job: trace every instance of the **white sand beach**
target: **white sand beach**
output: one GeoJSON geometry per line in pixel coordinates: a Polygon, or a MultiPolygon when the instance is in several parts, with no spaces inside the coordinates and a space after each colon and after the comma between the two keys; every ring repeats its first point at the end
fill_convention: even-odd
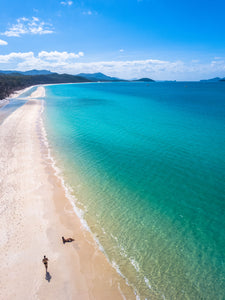
{"type": "Polygon", "coordinates": [[[83,228],[81,222],[74,212],[71,205],[66,196],[60,180],[56,177],[51,162],[48,157],[48,150],[43,142],[41,115],[43,108],[43,100],[38,98],[45,97],[45,88],[40,86],[32,94],[27,103],[20,107],[4,120],[0,127],[0,258],[1,263],[0,274],[0,299],[99,299],[136,299],[133,291],[109,264],[104,255],[98,248],[90,233],[83,228]],[[42,260],[44,254],[50,259],[47,277],[42,260]],[[62,236],[76,238],[73,243],[62,244],[62,236]]]}

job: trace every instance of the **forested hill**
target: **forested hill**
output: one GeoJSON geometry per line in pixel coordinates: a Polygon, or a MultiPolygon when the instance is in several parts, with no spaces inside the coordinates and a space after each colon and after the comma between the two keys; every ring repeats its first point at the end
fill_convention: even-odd
{"type": "Polygon", "coordinates": [[[67,74],[59,74],[55,73],[44,75],[22,75],[18,73],[11,73],[10,75],[8,74],[0,74],[0,100],[5,98],[15,91],[18,90],[34,85],[43,84],[65,83],[67,83],[88,82],[90,82],[90,80],[86,78],[79,76],[75,76],[67,74]]]}

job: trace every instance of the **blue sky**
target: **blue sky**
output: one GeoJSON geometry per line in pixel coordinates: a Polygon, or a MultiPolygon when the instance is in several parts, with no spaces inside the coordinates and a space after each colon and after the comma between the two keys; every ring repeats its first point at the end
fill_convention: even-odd
{"type": "Polygon", "coordinates": [[[225,77],[225,0],[207,1],[197,0],[193,1],[163,0],[95,0],[89,1],[73,0],[36,0],[24,1],[12,0],[0,2],[0,69],[4,70],[9,69],[26,70],[35,68],[74,74],[81,72],[101,72],[111,75],[125,78],[148,77],[159,80],[195,80],[217,76],[225,77]]]}

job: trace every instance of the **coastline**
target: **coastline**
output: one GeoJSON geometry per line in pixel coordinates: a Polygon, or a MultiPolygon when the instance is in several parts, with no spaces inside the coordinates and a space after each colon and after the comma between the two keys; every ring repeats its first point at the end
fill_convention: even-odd
{"type": "Polygon", "coordinates": [[[84,229],[79,218],[75,213],[71,204],[66,196],[66,192],[59,177],[57,177],[49,154],[49,150],[46,143],[41,115],[43,111],[43,99],[45,90],[43,85],[31,94],[27,103],[20,107],[7,118],[0,127],[1,145],[0,169],[1,179],[0,191],[1,195],[1,210],[0,229],[2,240],[0,247],[0,256],[2,263],[0,274],[0,280],[2,288],[0,292],[0,299],[11,299],[15,297],[19,299],[122,299],[136,299],[133,291],[117,273],[108,262],[89,232],[84,229]],[[49,258],[49,277],[45,278],[45,271],[42,262],[43,254],[49,258]],[[65,238],[70,236],[75,238],[75,242],[63,245],[61,238],[64,234],[65,238]]]}
{"type": "Polygon", "coordinates": [[[9,103],[10,99],[13,98],[17,98],[22,94],[32,88],[36,86],[34,85],[32,86],[30,86],[28,87],[14,92],[4,99],[1,99],[0,102],[0,108],[1,108],[9,103]]]}

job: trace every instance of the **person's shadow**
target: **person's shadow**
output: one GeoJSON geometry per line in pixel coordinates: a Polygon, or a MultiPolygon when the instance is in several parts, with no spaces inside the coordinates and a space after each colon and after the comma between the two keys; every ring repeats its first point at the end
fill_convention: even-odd
{"type": "Polygon", "coordinates": [[[49,283],[52,277],[48,271],[46,271],[46,276],[45,278],[49,283]]]}

